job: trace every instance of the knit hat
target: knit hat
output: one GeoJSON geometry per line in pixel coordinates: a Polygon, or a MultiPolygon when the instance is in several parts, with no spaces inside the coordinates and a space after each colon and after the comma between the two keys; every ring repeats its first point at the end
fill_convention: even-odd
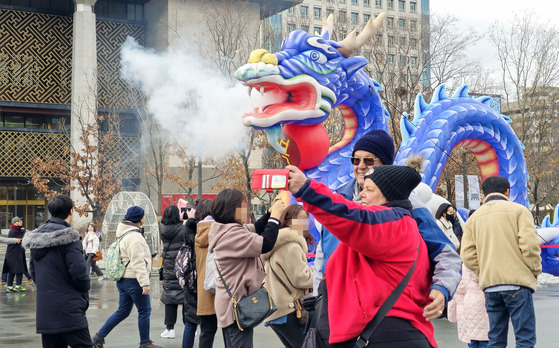
{"type": "Polygon", "coordinates": [[[130,221],[135,223],[140,221],[144,216],[144,209],[138,206],[133,206],[129,208],[128,208],[127,212],[124,218],[124,220],[130,221]]]}
{"type": "Polygon", "coordinates": [[[12,218],[11,223],[14,224],[20,221],[22,221],[22,218],[15,216],[17,217],[12,218]]]}
{"type": "Polygon", "coordinates": [[[369,152],[377,156],[381,160],[383,165],[391,165],[394,161],[394,157],[395,149],[393,141],[389,134],[385,131],[380,129],[374,129],[364,135],[355,143],[352,154],[353,157],[358,149],[369,152]]]}
{"type": "Polygon", "coordinates": [[[408,199],[410,194],[413,190],[421,181],[421,176],[419,172],[421,169],[423,161],[423,157],[414,157],[409,159],[406,166],[388,165],[378,166],[373,168],[365,175],[365,179],[371,179],[381,191],[388,202],[389,201],[408,199]]]}

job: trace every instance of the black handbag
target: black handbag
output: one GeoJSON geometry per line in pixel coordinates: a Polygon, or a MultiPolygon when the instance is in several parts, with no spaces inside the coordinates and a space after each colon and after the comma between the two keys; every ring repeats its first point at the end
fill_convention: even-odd
{"type": "Polygon", "coordinates": [[[216,265],[216,269],[233,305],[233,309],[235,317],[239,330],[243,331],[246,329],[255,327],[264,321],[269,316],[274,313],[277,309],[271,297],[265,287],[261,287],[256,291],[237,301],[234,298],[221,273],[216,259],[213,259],[216,265]]]}

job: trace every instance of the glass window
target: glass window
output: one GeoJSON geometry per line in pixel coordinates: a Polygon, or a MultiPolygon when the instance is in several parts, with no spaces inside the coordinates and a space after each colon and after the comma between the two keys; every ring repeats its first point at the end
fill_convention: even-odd
{"type": "Polygon", "coordinates": [[[363,22],[366,22],[364,23],[368,22],[371,17],[370,14],[363,14],[363,22]]]}
{"type": "Polygon", "coordinates": [[[308,6],[301,6],[301,15],[304,16],[308,16],[308,6]]]}
{"type": "Polygon", "coordinates": [[[8,199],[7,188],[6,186],[0,186],[0,200],[6,200],[8,199]]]}
{"type": "Polygon", "coordinates": [[[365,7],[369,7],[370,5],[370,0],[363,0],[363,6],[365,7]]]}
{"type": "Polygon", "coordinates": [[[316,7],[315,6],[313,10],[314,12],[314,19],[321,19],[321,8],[316,7]]]}
{"type": "Polygon", "coordinates": [[[23,115],[12,115],[8,114],[4,116],[4,127],[19,128],[24,128],[25,124],[24,118],[25,119],[23,115]]]}
{"type": "Polygon", "coordinates": [[[398,5],[399,11],[404,12],[405,10],[405,1],[403,0],[398,0],[398,5]]]}
{"type": "Polygon", "coordinates": [[[290,14],[293,14],[294,12],[293,8],[294,10],[294,7],[290,7],[288,10],[289,15],[290,14]]]}
{"type": "Polygon", "coordinates": [[[405,20],[403,19],[399,19],[398,23],[399,27],[399,29],[405,29],[405,20]]]}
{"type": "Polygon", "coordinates": [[[346,0],[339,0],[339,3],[344,4],[346,3],[346,0]]]}
{"type": "Polygon", "coordinates": [[[387,26],[389,27],[393,27],[394,25],[394,18],[392,17],[387,17],[387,26]]]}
{"type": "Polygon", "coordinates": [[[109,14],[111,17],[118,18],[122,19],[127,18],[127,4],[123,2],[109,1],[109,14]]]}
{"type": "Polygon", "coordinates": [[[387,59],[388,63],[393,64],[394,62],[394,54],[388,54],[387,59]]]}
{"type": "Polygon", "coordinates": [[[301,28],[301,30],[308,33],[309,31],[309,26],[307,25],[302,25],[301,28]]]}
{"type": "Polygon", "coordinates": [[[406,44],[406,38],[404,37],[399,37],[399,44],[400,48],[403,48],[406,44]]]}
{"type": "Polygon", "coordinates": [[[414,13],[418,10],[416,10],[417,3],[415,2],[410,2],[410,12],[414,13]]]}
{"type": "Polygon", "coordinates": [[[346,20],[346,12],[344,11],[340,11],[339,14],[339,21],[341,22],[345,22],[346,20]]]}
{"type": "Polygon", "coordinates": [[[382,0],[375,0],[375,8],[379,8],[378,9],[382,8],[382,0]]]}
{"type": "Polygon", "coordinates": [[[351,4],[354,5],[358,5],[358,0],[351,0],[351,4]]]}
{"type": "Polygon", "coordinates": [[[40,129],[47,129],[48,127],[49,119],[48,121],[49,116],[37,115],[27,115],[25,118],[25,128],[40,129]]]}
{"type": "Polygon", "coordinates": [[[327,9],[326,12],[326,17],[327,17],[331,14],[333,14],[334,10],[332,9],[327,9]]]}
{"type": "Polygon", "coordinates": [[[318,26],[315,26],[314,29],[314,34],[316,34],[320,35],[322,30],[322,28],[318,26]]]}
{"type": "Polygon", "coordinates": [[[417,28],[417,20],[410,20],[410,29],[412,30],[416,30],[417,28]]]}
{"type": "Polygon", "coordinates": [[[411,57],[410,58],[410,65],[413,67],[415,67],[417,63],[417,57],[413,56],[411,57]]]}
{"type": "Polygon", "coordinates": [[[406,65],[407,61],[406,57],[407,58],[405,55],[400,55],[399,59],[400,61],[400,65],[406,65]]]}
{"type": "Polygon", "coordinates": [[[388,38],[388,46],[394,46],[394,36],[389,35],[388,38]]]}
{"type": "Polygon", "coordinates": [[[27,198],[26,191],[26,187],[24,186],[14,186],[14,199],[17,200],[26,200],[27,198]]]}
{"type": "Polygon", "coordinates": [[[392,10],[394,9],[394,0],[387,0],[387,9],[392,10]]]}
{"type": "Polygon", "coordinates": [[[359,14],[355,12],[352,12],[351,15],[351,21],[353,24],[357,23],[359,14]]]}
{"type": "Polygon", "coordinates": [[[290,23],[288,23],[287,26],[287,31],[290,32],[295,31],[295,25],[290,23]]]}
{"type": "Polygon", "coordinates": [[[413,38],[411,38],[410,41],[410,45],[412,49],[416,49],[417,47],[417,39],[413,38]]]}

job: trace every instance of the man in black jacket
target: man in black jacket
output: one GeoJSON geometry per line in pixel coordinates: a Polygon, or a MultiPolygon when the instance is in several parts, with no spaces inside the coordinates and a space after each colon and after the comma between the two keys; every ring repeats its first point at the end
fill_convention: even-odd
{"type": "Polygon", "coordinates": [[[63,195],[59,195],[52,198],[48,203],[48,209],[52,217],[46,223],[34,231],[26,233],[23,242],[24,247],[31,249],[30,271],[37,287],[36,306],[36,332],[42,335],[42,342],[43,348],[74,347],[92,347],[86,314],[89,302],[88,293],[90,286],[90,282],[79,233],[71,227],[73,208],[73,203],[70,197],[63,195]]]}

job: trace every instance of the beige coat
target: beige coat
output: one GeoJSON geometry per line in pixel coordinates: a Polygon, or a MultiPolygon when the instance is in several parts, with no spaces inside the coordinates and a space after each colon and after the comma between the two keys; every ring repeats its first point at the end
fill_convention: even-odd
{"type": "Polygon", "coordinates": [[[453,227],[451,223],[443,217],[440,218],[436,220],[437,224],[443,232],[448,238],[452,243],[456,249],[457,250],[459,250],[460,241],[458,239],[453,230],[453,227]]]}
{"type": "Polygon", "coordinates": [[[295,230],[288,228],[284,228],[279,231],[277,240],[272,251],[262,255],[266,272],[265,285],[278,309],[278,310],[265,320],[267,322],[289,314],[295,310],[293,303],[294,298],[287,291],[273,274],[272,268],[278,276],[294,295],[297,298],[307,293],[309,288],[312,288],[313,273],[307,262],[306,255],[308,248],[305,239],[295,230]]]}
{"type": "MultiPolygon", "coordinates": [[[[254,225],[243,225],[236,223],[223,224],[213,221],[209,233],[209,244],[208,251],[213,253],[219,269],[236,302],[257,290],[262,286],[265,274],[260,257],[264,238],[255,233],[254,225]]],[[[216,282],[215,309],[218,322],[218,327],[223,328],[233,324],[235,320],[232,303],[216,270],[216,282]]]]}
{"type": "Polygon", "coordinates": [[[149,278],[151,270],[151,253],[146,241],[138,226],[136,224],[123,220],[117,227],[116,236],[117,238],[129,231],[133,231],[122,238],[120,242],[120,252],[122,263],[127,266],[123,278],[136,278],[141,286],[149,286],[150,282],[149,278]]]}
{"type": "Polygon", "coordinates": [[[216,295],[204,289],[204,282],[206,271],[206,263],[209,241],[209,232],[212,221],[202,221],[197,224],[197,230],[195,238],[195,252],[196,258],[197,282],[197,315],[201,316],[206,315],[216,315],[214,304],[215,296],[216,295]]]}
{"type": "Polygon", "coordinates": [[[532,216],[528,209],[521,205],[510,201],[506,196],[498,193],[492,193],[485,198],[486,202],[469,218],[464,226],[464,231],[461,243],[461,256],[464,264],[478,276],[480,288],[484,290],[489,287],[497,285],[517,285],[527,287],[535,291],[537,283],[537,276],[542,272],[539,239],[532,216]],[[487,200],[495,195],[497,199],[487,201],[487,200]]]}

